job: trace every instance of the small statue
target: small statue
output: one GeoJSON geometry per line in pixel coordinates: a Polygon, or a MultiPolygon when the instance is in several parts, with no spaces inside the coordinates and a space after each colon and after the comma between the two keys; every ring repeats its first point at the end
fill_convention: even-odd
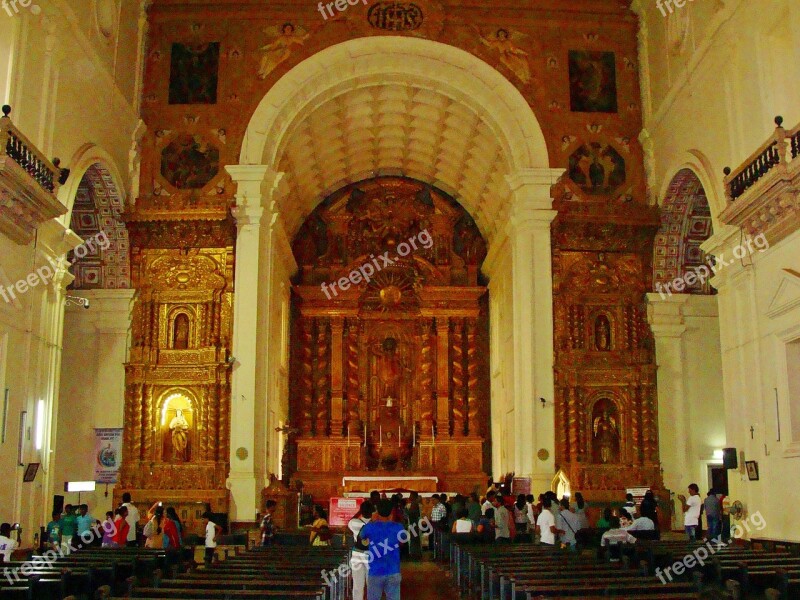
{"type": "Polygon", "coordinates": [[[188,444],[188,432],[190,428],[189,424],[183,414],[183,409],[178,409],[174,418],[170,421],[169,428],[171,432],[171,437],[173,449],[173,455],[175,459],[185,461],[187,460],[186,452],[188,444]]]}

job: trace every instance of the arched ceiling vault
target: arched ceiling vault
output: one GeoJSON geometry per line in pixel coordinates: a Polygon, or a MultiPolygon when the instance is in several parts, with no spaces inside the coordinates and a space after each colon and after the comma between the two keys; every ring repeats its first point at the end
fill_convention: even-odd
{"type": "Polygon", "coordinates": [[[441,93],[408,82],[367,86],[343,92],[317,105],[294,123],[280,152],[279,171],[284,172],[288,197],[303,201],[286,203],[283,212],[287,231],[293,234],[316,203],[343,186],[384,173],[402,174],[437,186],[456,197],[475,218],[484,235],[492,237],[494,224],[505,220],[510,191],[505,178],[511,171],[499,138],[482,117],[461,103],[441,93]]]}
{"type": "Polygon", "coordinates": [[[353,40],[323,50],[294,67],[271,88],[251,117],[240,157],[240,164],[263,164],[284,175],[275,199],[288,236],[293,238],[306,216],[329,194],[346,185],[378,175],[402,175],[430,183],[456,198],[470,213],[489,243],[506,223],[512,192],[506,177],[524,169],[549,168],[547,148],[536,117],[520,92],[494,68],[463,50],[433,41],[398,37],[373,37],[353,40]]]}

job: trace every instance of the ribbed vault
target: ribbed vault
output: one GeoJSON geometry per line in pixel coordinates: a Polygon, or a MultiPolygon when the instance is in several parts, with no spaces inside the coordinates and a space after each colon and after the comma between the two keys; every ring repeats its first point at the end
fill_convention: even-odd
{"type": "Polygon", "coordinates": [[[289,238],[293,237],[308,214],[330,193],[348,184],[379,175],[403,175],[429,183],[452,195],[469,211],[489,243],[506,221],[511,191],[506,176],[525,169],[550,167],[544,137],[533,113],[519,91],[492,67],[460,49],[427,40],[388,37],[353,40],[327,49],[301,63],[274,85],[254,114],[242,149],[241,164],[265,164],[284,175],[278,195],[278,208],[289,238]]]}

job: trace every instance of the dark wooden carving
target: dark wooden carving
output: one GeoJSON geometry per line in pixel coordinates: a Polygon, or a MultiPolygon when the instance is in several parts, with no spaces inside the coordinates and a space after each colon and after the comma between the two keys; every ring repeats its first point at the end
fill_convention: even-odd
{"type": "Polygon", "coordinates": [[[338,491],[343,474],[434,474],[451,489],[470,489],[483,481],[489,455],[485,448],[488,437],[488,316],[485,284],[479,271],[487,247],[473,220],[454,200],[435,188],[406,178],[385,177],[362,182],[335,193],[306,219],[292,245],[299,269],[293,288],[293,304],[290,420],[300,433],[295,440],[297,461],[290,471],[313,493],[323,496],[338,491]]]}

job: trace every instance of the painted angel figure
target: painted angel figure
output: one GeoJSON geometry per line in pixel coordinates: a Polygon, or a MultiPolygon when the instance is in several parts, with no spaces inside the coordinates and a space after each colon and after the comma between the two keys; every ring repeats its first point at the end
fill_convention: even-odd
{"type": "Polygon", "coordinates": [[[495,32],[494,37],[486,37],[482,35],[479,29],[475,28],[479,36],[481,43],[498,53],[501,63],[514,73],[523,83],[529,83],[531,79],[530,66],[527,52],[518,47],[518,44],[528,37],[526,34],[513,30],[499,29],[495,32]]]}
{"type": "Polygon", "coordinates": [[[263,52],[258,75],[260,79],[264,79],[276,68],[290,57],[294,46],[302,46],[311,34],[303,27],[296,28],[292,23],[286,23],[281,26],[274,26],[268,27],[263,31],[274,40],[259,49],[263,52]]]}

